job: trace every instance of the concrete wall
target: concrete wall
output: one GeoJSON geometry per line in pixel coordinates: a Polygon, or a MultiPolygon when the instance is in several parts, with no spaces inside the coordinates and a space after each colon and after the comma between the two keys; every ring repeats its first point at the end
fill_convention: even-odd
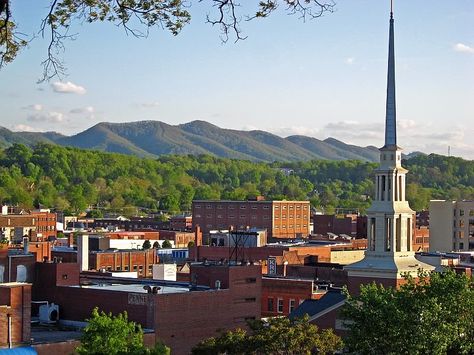
{"type": "Polygon", "coordinates": [[[453,235],[454,231],[453,227],[454,211],[455,205],[454,201],[436,200],[432,200],[429,207],[430,215],[430,243],[429,250],[432,252],[449,252],[453,250],[453,235]]]}
{"type": "Polygon", "coordinates": [[[345,251],[331,251],[331,263],[335,263],[343,265],[347,265],[353,263],[354,263],[363,259],[365,251],[363,250],[347,250],[345,251]]]}

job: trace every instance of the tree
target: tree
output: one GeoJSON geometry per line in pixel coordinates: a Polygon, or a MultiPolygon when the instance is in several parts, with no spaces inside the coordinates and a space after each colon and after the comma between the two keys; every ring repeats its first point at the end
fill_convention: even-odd
{"type": "Polygon", "coordinates": [[[168,240],[164,240],[162,244],[162,248],[172,248],[172,245],[170,241],[168,240]]]}
{"type": "Polygon", "coordinates": [[[317,327],[313,324],[309,323],[309,316],[293,320],[284,317],[276,318],[271,318],[267,321],[253,321],[249,323],[250,333],[244,330],[240,329],[224,332],[219,336],[206,339],[202,341],[192,349],[192,355],[211,354],[290,354],[331,354],[342,349],[342,340],[330,330],[319,331],[317,327]]]}
{"type": "Polygon", "coordinates": [[[126,312],[114,316],[110,313],[106,313],[95,308],[92,312],[91,318],[87,319],[88,325],[84,328],[81,340],[81,345],[75,349],[80,354],[143,354],[166,355],[170,355],[170,349],[158,341],[153,349],[146,349],[143,343],[143,331],[140,325],[128,320],[128,317],[126,312]]]}
{"type": "Polygon", "coordinates": [[[195,246],[195,242],[191,240],[190,242],[189,240],[187,247],[190,248],[194,247],[195,246]]]}
{"type": "Polygon", "coordinates": [[[155,249],[159,249],[160,247],[160,245],[156,240],[153,244],[153,248],[155,249]]]}
{"type": "Polygon", "coordinates": [[[342,311],[349,333],[346,344],[349,351],[362,354],[472,354],[474,350],[474,286],[474,280],[470,277],[450,270],[443,273],[430,273],[420,272],[417,280],[406,275],[406,283],[398,289],[384,287],[375,283],[361,286],[361,292],[359,296],[348,296],[346,303],[342,311]]]}
{"type": "MultiPolygon", "coordinates": [[[[46,58],[43,62],[43,80],[48,80],[56,76],[62,76],[65,72],[65,67],[59,56],[64,49],[64,41],[76,37],[67,33],[74,22],[92,23],[97,22],[109,22],[124,29],[126,33],[138,37],[147,37],[150,28],[155,26],[165,28],[174,35],[178,34],[184,26],[190,22],[191,18],[188,2],[181,0],[51,0],[47,13],[42,19],[39,29],[41,35],[50,39],[46,58]]],[[[245,39],[241,32],[240,25],[242,18],[249,20],[266,17],[276,10],[279,5],[283,6],[289,14],[295,14],[303,19],[316,18],[333,11],[335,5],[333,0],[322,1],[316,0],[268,0],[256,2],[254,10],[247,14],[239,14],[241,7],[238,0],[209,0],[213,14],[208,14],[206,20],[209,24],[218,26],[222,34],[221,38],[223,42],[227,42],[231,36],[236,41],[245,39]]],[[[0,0],[0,68],[14,60],[21,49],[27,45],[30,40],[22,34],[12,13],[12,0],[0,0]]]]}
{"type": "Polygon", "coordinates": [[[151,248],[151,242],[149,240],[145,240],[142,246],[142,249],[146,250],[151,248]]]}

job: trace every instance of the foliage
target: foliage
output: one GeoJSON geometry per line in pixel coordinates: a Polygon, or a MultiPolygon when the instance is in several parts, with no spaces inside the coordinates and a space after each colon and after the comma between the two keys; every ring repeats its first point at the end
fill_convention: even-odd
{"type": "MultiPolygon", "coordinates": [[[[336,208],[359,209],[362,213],[370,206],[373,189],[373,170],[378,164],[358,161],[337,161],[317,160],[289,163],[260,163],[207,156],[163,156],[158,159],[140,158],[133,156],[63,147],[39,143],[32,149],[20,144],[15,144],[0,153],[0,200],[5,203],[17,204],[28,209],[39,204],[58,209],[81,212],[91,205],[122,214],[135,214],[137,208],[145,212],[169,210],[190,211],[192,199],[245,199],[257,195],[263,195],[269,199],[285,199],[310,200],[313,207],[333,212],[336,208]],[[290,168],[295,172],[287,177],[280,168],[290,168]]],[[[474,198],[474,162],[452,157],[429,155],[410,159],[403,163],[411,172],[407,176],[407,199],[415,210],[427,209],[429,199],[474,198]]],[[[167,215],[163,214],[156,218],[166,219],[167,215]]]]}
{"type": "Polygon", "coordinates": [[[143,243],[142,248],[145,250],[152,248],[150,247],[152,246],[150,241],[149,240],[145,240],[143,243]]]}
{"type": "MultiPolygon", "coordinates": [[[[42,63],[44,68],[43,80],[47,80],[57,75],[63,76],[65,69],[59,56],[64,50],[64,40],[76,38],[69,34],[71,26],[76,22],[84,23],[108,22],[124,29],[126,33],[138,37],[146,37],[151,27],[156,27],[166,29],[174,35],[178,34],[184,26],[190,22],[191,16],[188,2],[181,0],[84,0],[52,0],[48,9],[41,22],[40,32],[43,37],[49,38],[46,60],[42,63]]],[[[327,1],[307,0],[303,2],[290,0],[268,0],[256,2],[254,9],[249,15],[245,15],[246,20],[268,17],[280,5],[284,6],[289,14],[298,14],[302,19],[319,17],[328,12],[332,12],[334,5],[333,1],[327,1]]],[[[11,8],[12,0],[0,0],[0,67],[14,60],[20,49],[28,44],[27,40],[21,37],[21,32],[17,28],[17,23],[13,20],[11,8]]],[[[211,0],[210,5],[214,15],[207,15],[207,22],[220,28],[223,41],[227,41],[230,35],[234,35],[237,40],[244,39],[239,26],[242,16],[238,14],[241,5],[235,0],[211,0]]]]}
{"type": "Polygon", "coordinates": [[[187,246],[189,248],[191,248],[195,246],[195,242],[191,240],[191,242],[190,240],[187,246]]]}
{"type": "Polygon", "coordinates": [[[290,320],[284,317],[276,318],[270,318],[267,322],[261,321],[253,321],[249,323],[250,329],[250,333],[244,330],[240,329],[224,332],[219,336],[206,339],[202,341],[192,349],[192,355],[211,354],[305,354],[331,354],[342,349],[342,340],[330,330],[319,331],[317,327],[313,324],[309,323],[309,319],[306,315],[304,318],[290,320]]]}
{"type": "Polygon", "coordinates": [[[126,312],[114,316],[110,313],[106,313],[95,308],[92,312],[91,318],[87,320],[89,324],[84,328],[81,340],[81,345],[75,350],[80,354],[134,354],[139,355],[143,354],[156,355],[170,355],[170,349],[160,342],[156,343],[155,347],[151,349],[146,348],[143,343],[143,331],[141,326],[129,320],[126,312]]]}
{"type": "Polygon", "coordinates": [[[472,354],[474,350],[474,280],[464,275],[457,274],[453,271],[448,270],[443,273],[432,273],[420,272],[417,279],[406,276],[407,283],[403,285],[398,289],[388,288],[375,284],[363,285],[359,296],[349,296],[343,309],[342,314],[346,321],[346,325],[349,329],[349,337],[345,340],[349,351],[360,354],[472,354]]]}
{"type": "Polygon", "coordinates": [[[81,345],[75,350],[80,354],[114,354],[138,352],[143,346],[143,332],[140,326],[128,321],[127,313],[125,312],[116,316],[102,312],[99,313],[98,308],[95,308],[92,313],[92,317],[86,321],[90,322],[84,330],[81,339],[81,345]]]}
{"type": "Polygon", "coordinates": [[[166,248],[167,249],[172,248],[172,245],[170,241],[168,240],[164,240],[162,244],[162,248],[166,248]]]}
{"type": "Polygon", "coordinates": [[[159,249],[160,248],[160,244],[156,241],[154,242],[152,247],[155,249],[159,249]]]}

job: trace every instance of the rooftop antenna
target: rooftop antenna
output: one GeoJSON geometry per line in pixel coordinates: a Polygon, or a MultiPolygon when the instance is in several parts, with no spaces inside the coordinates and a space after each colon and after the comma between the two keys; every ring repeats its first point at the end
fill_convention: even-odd
{"type": "Polygon", "coordinates": [[[391,0],[391,2],[390,6],[391,4],[390,9],[390,18],[393,19],[393,0],[391,0]]]}

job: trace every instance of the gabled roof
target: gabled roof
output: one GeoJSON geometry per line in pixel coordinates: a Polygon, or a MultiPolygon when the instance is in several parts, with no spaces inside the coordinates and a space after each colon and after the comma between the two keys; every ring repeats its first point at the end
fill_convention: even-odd
{"type": "Polygon", "coordinates": [[[302,317],[307,313],[310,319],[315,319],[324,314],[342,305],[345,301],[346,297],[341,290],[329,290],[325,295],[318,300],[306,300],[300,305],[292,312],[290,313],[289,318],[292,319],[302,317]]]}

